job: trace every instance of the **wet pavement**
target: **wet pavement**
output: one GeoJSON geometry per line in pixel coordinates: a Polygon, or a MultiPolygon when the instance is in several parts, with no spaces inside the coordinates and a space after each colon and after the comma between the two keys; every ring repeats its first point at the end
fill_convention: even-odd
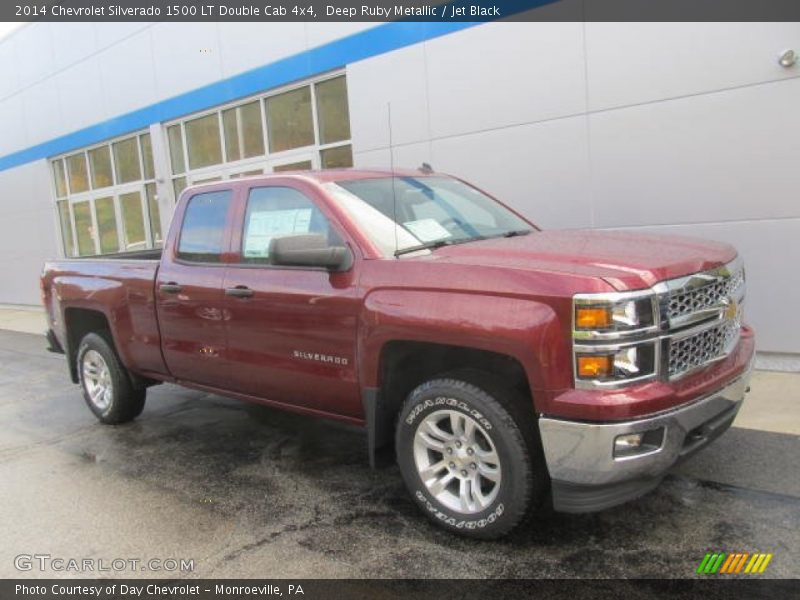
{"type": "Polygon", "coordinates": [[[194,559],[194,573],[121,571],[118,576],[293,577],[691,577],[706,551],[772,552],[774,556],[763,577],[800,577],[800,489],[798,436],[734,428],[706,450],[675,469],[655,492],[623,506],[592,515],[561,515],[545,511],[503,541],[483,542],[457,538],[431,525],[410,501],[395,466],[372,471],[368,468],[363,431],[167,385],[150,389],[144,414],[132,423],[115,427],[100,425],[85,406],[78,388],[69,382],[63,357],[46,353],[42,338],[0,330],[0,520],[4,539],[0,551],[0,576],[76,576],[66,572],[17,572],[13,558],[20,554],[46,554],[62,558],[194,559]]]}

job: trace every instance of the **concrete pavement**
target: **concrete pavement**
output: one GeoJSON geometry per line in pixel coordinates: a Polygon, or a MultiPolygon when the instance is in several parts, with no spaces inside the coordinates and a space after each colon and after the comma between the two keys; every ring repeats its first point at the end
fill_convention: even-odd
{"type": "MultiPolygon", "coordinates": [[[[560,515],[545,511],[505,540],[483,543],[455,537],[429,524],[409,499],[395,467],[371,471],[367,465],[364,433],[356,429],[165,385],[150,389],[144,414],[132,423],[116,427],[100,425],[85,406],[78,388],[69,382],[63,357],[45,352],[42,337],[0,330],[0,518],[3,523],[3,543],[0,549],[0,576],[76,576],[75,572],[18,572],[13,561],[20,554],[47,553],[54,557],[105,559],[185,559],[194,561],[194,571],[181,573],[126,570],[111,575],[127,576],[252,577],[690,577],[708,550],[774,552],[766,577],[800,577],[800,479],[796,477],[800,440],[796,434],[736,426],[702,452],[674,470],[656,491],[627,505],[590,515],[560,515]]],[[[800,377],[757,373],[747,403],[748,427],[765,420],[775,429],[796,432],[800,377]],[[781,420],[767,419],[775,396],[781,397],[781,420]]]]}

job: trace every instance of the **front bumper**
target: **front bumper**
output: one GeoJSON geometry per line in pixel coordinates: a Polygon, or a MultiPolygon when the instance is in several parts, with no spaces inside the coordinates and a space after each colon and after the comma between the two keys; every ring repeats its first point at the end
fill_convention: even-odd
{"type": "Polygon", "coordinates": [[[746,371],[723,388],[688,404],[644,418],[622,422],[602,423],[581,422],[542,417],[539,421],[542,443],[551,478],[554,509],[564,512],[589,512],[599,510],[625,502],[646,493],[658,485],[666,471],[673,465],[709,444],[731,426],[747,392],[753,363],[752,358],[746,371]],[[615,457],[613,453],[615,438],[624,434],[644,432],[663,427],[665,431],[660,447],[646,453],[625,457],[615,457]]]}

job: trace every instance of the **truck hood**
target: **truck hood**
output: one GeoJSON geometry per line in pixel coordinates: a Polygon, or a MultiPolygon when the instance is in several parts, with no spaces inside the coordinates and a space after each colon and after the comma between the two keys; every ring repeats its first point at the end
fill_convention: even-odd
{"type": "Polygon", "coordinates": [[[617,290],[622,291],[646,288],[662,281],[717,267],[735,258],[736,250],[728,244],[687,237],[584,230],[534,231],[528,235],[509,238],[495,238],[444,247],[433,252],[428,258],[448,262],[516,269],[550,271],[587,276],[601,277],[617,290]]]}

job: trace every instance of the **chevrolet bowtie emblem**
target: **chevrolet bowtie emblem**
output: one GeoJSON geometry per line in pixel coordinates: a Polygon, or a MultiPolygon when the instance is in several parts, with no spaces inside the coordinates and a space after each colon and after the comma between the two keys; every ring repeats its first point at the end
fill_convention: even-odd
{"type": "Polygon", "coordinates": [[[725,320],[735,320],[738,314],[738,303],[733,299],[727,299],[725,302],[724,314],[723,315],[725,320]]]}

